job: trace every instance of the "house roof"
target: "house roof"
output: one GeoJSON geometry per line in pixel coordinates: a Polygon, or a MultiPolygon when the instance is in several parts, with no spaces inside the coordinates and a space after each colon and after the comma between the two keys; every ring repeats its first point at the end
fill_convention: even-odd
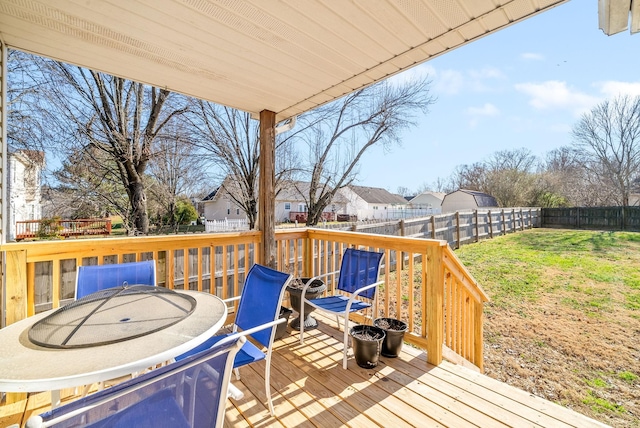
{"type": "Polygon", "coordinates": [[[400,205],[406,205],[407,201],[399,195],[393,194],[386,190],[381,188],[358,186],[350,185],[349,188],[367,203],[389,204],[400,205]]]}
{"type": "Polygon", "coordinates": [[[287,119],[383,79],[551,8],[569,0],[424,0],[394,1],[372,0],[305,0],[230,0],[219,2],[196,0],[110,1],[60,0],[1,0],[0,5],[0,38],[8,47],[29,52],[204,99],[252,113],[256,118],[263,109],[275,112],[277,121],[287,119]]]}
{"type": "Polygon", "coordinates": [[[426,196],[431,196],[441,201],[445,198],[445,193],[443,192],[438,192],[426,191],[422,193],[413,197],[408,201],[413,202],[414,202],[418,201],[422,199],[426,196]]]}

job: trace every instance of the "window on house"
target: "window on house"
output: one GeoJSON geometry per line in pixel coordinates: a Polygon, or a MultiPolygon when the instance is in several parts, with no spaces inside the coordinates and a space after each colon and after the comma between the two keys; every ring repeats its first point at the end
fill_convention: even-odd
{"type": "Polygon", "coordinates": [[[291,208],[291,204],[288,202],[287,201],[284,205],[284,209],[286,210],[290,210],[291,208]]]}
{"type": "Polygon", "coordinates": [[[236,210],[236,214],[239,215],[240,214],[240,210],[238,207],[236,210]]]}

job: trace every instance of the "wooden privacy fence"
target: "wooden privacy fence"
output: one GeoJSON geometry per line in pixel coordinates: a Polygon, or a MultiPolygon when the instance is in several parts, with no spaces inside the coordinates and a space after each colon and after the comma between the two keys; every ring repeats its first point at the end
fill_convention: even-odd
{"type": "Polygon", "coordinates": [[[453,248],[458,248],[462,245],[534,227],[540,227],[541,208],[504,208],[505,209],[459,211],[454,213],[440,214],[422,218],[382,222],[371,224],[354,223],[348,226],[348,230],[374,234],[417,237],[444,240],[453,248]]]}
{"type": "MultiPolygon", "coordinates": [[[[276,231],[276,268],[299,276],[309,277],[338,270],[344,248],[355,247],[384,252],[384,284],[379,291],[379,306],[368,316],[368,321],[377,316],[393,316],[409,323],[410,333],[405,336],[408,341],[426,349],[428,361],[437,366],[444,356],[451,360],[467,361],[482,369],[482,309],[487,297],[458,259],[445,241],[316,229],[286,229],[276,231]]],[[[4,244],[2,249],[6,265],[6,292],[2,297],[6,306],[6,323],[10,324],[25,317],[50,308],[57,308],[74,298],[74,286],[77,267],[81,265],[119,263],[152,259],[156,260],[158,284],[169,288],[200,290],[226,298],[240,295],[247,270],[256,262],[261,238],[259,231],[233,233],[54,241],[4,244]]],[[[328,285],[333,288],[336,278],[329,278],[328,285]]]]}
{"type": "Polygon", "coordinates": [[[623,230],[640,231],[640,207],[636,206],[629,206],[625,207],[583,207],[561,208],[543,208],[541,216],[542,227],[556,227],[573,228],[623,230]]]}

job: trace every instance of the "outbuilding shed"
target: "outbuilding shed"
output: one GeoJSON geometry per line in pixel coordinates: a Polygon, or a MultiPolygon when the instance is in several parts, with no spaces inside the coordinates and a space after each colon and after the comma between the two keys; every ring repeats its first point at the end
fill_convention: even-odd
{"type": "Polygon", "coordinates": [[[498,203],[495,197],[485,193],[473,190],[459,189],[459,190],[446,194],[442,202],[442,211],[443,213],[467,210],[498,208],[498,203]]]}

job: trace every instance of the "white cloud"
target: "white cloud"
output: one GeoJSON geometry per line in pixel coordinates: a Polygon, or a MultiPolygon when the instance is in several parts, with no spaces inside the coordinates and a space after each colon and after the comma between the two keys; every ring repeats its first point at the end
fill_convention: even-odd
{"type": "Polygon", "coordinates": [[[483,117],[492,117],[499,116],[500,112],[498,108],[494,105],[490,103],[486,103],[480,107],[470,107],[466,109],[465,113],[471,117],[469,124],[470,128],[475,128],[483,117]]]}
{"type": "Polygon", "coordinates": [[[475,116],[498,116],[500,113],[499,109],[491,103],[486,103],[480,107],[469,107],[466,111],[467,114],[475,116]]]}
{"type": "Polygon", "coordinates": [[[530,96],[529,104],[535,108],[541,110],[562,109],[571,111],[576,117],[589,110],[602,99],[568,87],[566,82],[556,81],[547,81],[542,83],[523,83],[515,85],[515,89],[530,96]]]}
{"type": "Polygon", "coordinates": [[[545,59],[543,55],[540,54],[527,52],[528,53],[523,53],[519,56],[524,60],[533,61],[541,61],[545,59]]]}
{"type": "Polygon", "coordinates": [[[493,67],[487,67],[480,69],[471,69],[463,72],[452,69],[448,69],[438,70],[432,67],[430,75],[432,76],[434,91],[439,94],[454,95],[465,91],[480,92],[490,91],[491,87],[487,82],[504,79],[505,75],[500,69],[493,67]]]}
{"type": "Polygon", "coordinates": [[[609,81],[598,83],[595,85],[600,87],[600,92],[607,98],[613,98],[620,95],[628,95],[632,97],[640,96],[640,82],[631,82],[609,81]]]}

